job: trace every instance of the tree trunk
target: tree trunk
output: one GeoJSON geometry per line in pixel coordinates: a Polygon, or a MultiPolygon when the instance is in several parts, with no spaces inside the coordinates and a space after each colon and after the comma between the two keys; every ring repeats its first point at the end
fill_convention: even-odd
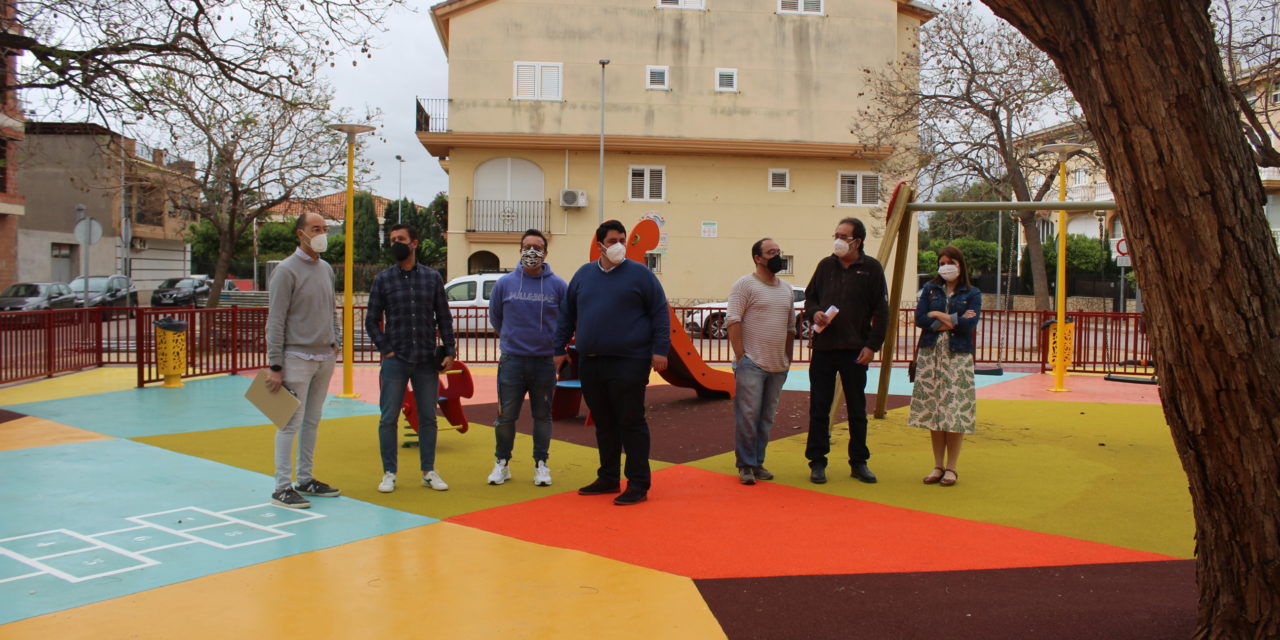
{"type": "Polygon", "coordinates": [[[1040,311],[1050,310],[1048,282],[1043,246],[1040,237],[1040,232],[1035,211],[1025,211],[1018,214],[1018,219],[1027,240],[1028,256],[1033,282],[1033,291],[1035,299],[1035,310],[1040,311]]]}
{"type": "Polygon", "coordinates": [[[1207,13],[1208,1],[1164,0],[983,0],[1053,58],[1079,101],[1094,133],[1116,195],[1143,290],[1148,329],[1156,355],[1164,411],[1189,482],[1196,522],[1197,572],[1200,594],[1197,638],[1280,638],[1280,434],[1280,386],[1273,376],[1280,352],[1280,260],[1265,223],[1261,182],[1232,104],[1207,13]]]}
{"type": "Polygon", "coordinates": [[[229,223],[220,231],[218,256],[216,260],[206,308],[217,308],[220,303],[220,297],[233,255],[238,234],[237,224],[229,223]]]}

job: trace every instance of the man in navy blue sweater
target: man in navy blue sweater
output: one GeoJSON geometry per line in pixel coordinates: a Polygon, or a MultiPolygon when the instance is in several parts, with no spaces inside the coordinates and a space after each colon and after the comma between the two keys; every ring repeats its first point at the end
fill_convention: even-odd
{"type": "Polygon", "coordinates": [[[644,411],[645,393],[650,369],[664,371],[670,346],[668,304],[660,282],[645,265],[626,259],[626,229],[619,221],[609,220],[600,225],[595,234],[602,253],[600,260],[583,265],[571,279],[561,310],[555,338],[555,363],[558,368],[565,361],[569,339],[575,337],[583,395],[595,422],[600,464],[595,481],[579,490],[580,495],[614,494],[620,491],[621,456],[625,450],[627,489],[614,499],[615,505],[632,505],[645,501],[651,484],[649,460],[650,437],[644,411]]]}

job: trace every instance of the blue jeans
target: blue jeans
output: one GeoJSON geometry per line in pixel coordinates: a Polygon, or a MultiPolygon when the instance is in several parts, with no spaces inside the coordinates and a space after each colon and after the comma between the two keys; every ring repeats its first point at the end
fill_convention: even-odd
{"type": "Polygon", "coordinates": [[[739,468],[763,466],[770,433],[774,422],[779,397],[788,372],[766,372],[744,355],[738,363],[735,372],[736,386],[734,400],[736,461],[739,468]]]}
{"type": "Polygon", "coordinates": [[[497,379],[497,387],[500,413],[495,424],[496,444],[495,457],[500,460],[510,460],[516,432],[515,426],[525,394],[529,395],[533,425],[533,457],[535,461],[547,461],[552,430],[551,403],[557,377],[552,356],[524,356],[504,354],[500,357],[497,379]]]}
{"type": "Polygon", "coordinates": [[[848,457],[850,464],[866,463],[870,456],[867,446],[867,426],[865,388],[868,366],[857,364],[856,360],[860,350],[843,349],[839,350],[816,350],[812,352],[809,372],[810,384],[810,413],[809,430],[806,447],[806,454],[810,467],[826,467],[830,450],[829,415],[834,400],[836,375],[839,374],[846,401],[850,438],[848,446],[848,457]]]}
{"type": "Polygon", "coordinates": [[[380,372],[380,403],[381,416],[379,427],[380,450],[384,472],[396,473],[397,469],[398,439],[397,427],[406,389],[406,383],[412,383],[417,411],[421,469],[424,473],[434,469],[437,429],[435,409],[438,398],[438,373],[431,363],[413,363],[392,355],[382,361],[380,372]]]}

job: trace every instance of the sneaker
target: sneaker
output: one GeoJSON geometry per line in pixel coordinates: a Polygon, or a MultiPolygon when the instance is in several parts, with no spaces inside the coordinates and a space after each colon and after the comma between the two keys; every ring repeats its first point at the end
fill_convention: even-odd
{"type": "Polygon", "coordinates": [[[292,486],[272,493],[272,503],[284,507],[298,509],[310,508],[311,504],[308,500],[303,498],[292,486]]]}
{"type": "Polygon", "coordinates": [[[493,469],[487,479],[489,485],[500,485],[511,478],[511,474],[509,468],[509,460],[497,460],[493,469]]]}
{"type": "Polygon", "coordinates": [[[621,491],[619,483],[615,482],[608,482],[597,478],[596,481],[578,490],[579,495],[598,495],[618,493],[621,491]]]}
{"type": "Polygon", "coordinates": [[[545,461],[538,461],[535,469],[534,480],[534,484],[537,486],[550,486],[552,483],[551,473],[545,461]]]}
{"type": "Polygon", "coordinates": [[[647,490],[629,488],[613,500],[614,504],[620,506],[627,506],[634,505],[647,500],[647,490]]]}
{"type": "Polygon", "coordinates": [[[340,495],[340,490],[317,480],[313,479],[296,486],[297,492],[305,495],[325,497],[335,497],[340,495]]]}
{"type": "Polygon", "coordinates": [[[753,474],[757,480],[768,481],[775,479],[773,474],[762,466],[758,466],[753,468],[753,474]]]}
{"type": "Polygon", "coordinates": [[[396,474],[393,472],[385,472],[377,488],[378,492],[387,493],[393,492],[396,486],[396,474]]]}
{"type": "Polygon", "coordinates": [[[755,485],[755,478],[752,467],[739,467],[739,475],[740,483],[744,485],[755,485]]]}
{"type": "Polygon", "coordinates": [[[422,481],[423,486],[439,491],[446,491],[449,487],[447,483],[440,477],[436,471],[432,470],[424,473],[422,481]]]}

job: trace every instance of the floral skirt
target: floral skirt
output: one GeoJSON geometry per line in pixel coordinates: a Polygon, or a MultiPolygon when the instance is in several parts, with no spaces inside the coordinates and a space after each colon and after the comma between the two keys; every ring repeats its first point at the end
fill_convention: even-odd
{"type": "Polygon", "coordinates": [[[917,359],[917,369],[908,421],[909,425],[932,430],[970,434],[975,432],[976,387],[974,381],[974,364],[973,353],[951,353],[947,333],[942,333],[934,347],[920,348],[917,359]]]}

